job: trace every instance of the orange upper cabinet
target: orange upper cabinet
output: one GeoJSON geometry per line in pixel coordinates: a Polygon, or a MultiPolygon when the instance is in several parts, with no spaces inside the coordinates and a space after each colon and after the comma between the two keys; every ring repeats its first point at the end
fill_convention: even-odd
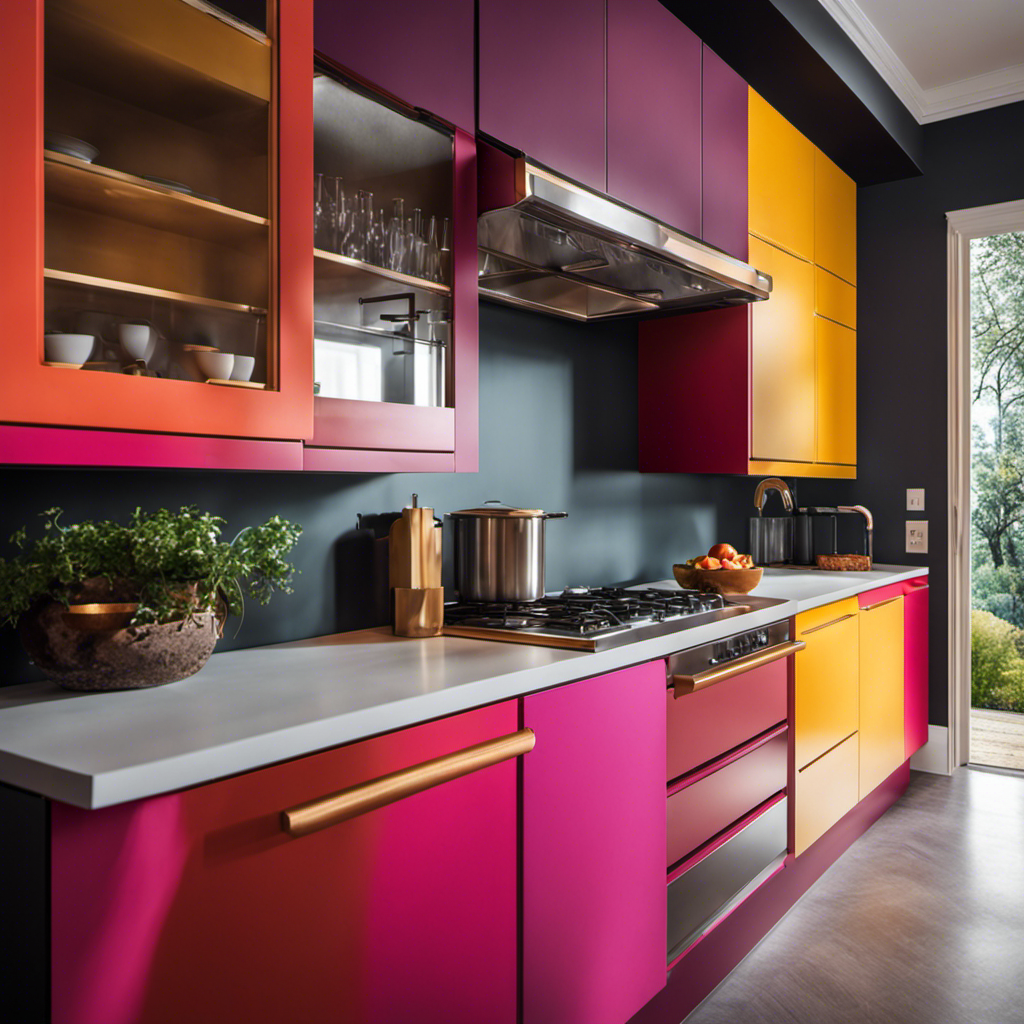
{"type": "Polygon", "coordinates": [[[815,458],[818,463],[856,466],[856,332],[816,315],[814,319],[816,366],[817,421],[815,458]]]}
{"type": "Polygon", "coordinates": [[[748,110],[749,150],[748,175],[750,232],[806,260],[814,260],[815,234],[815,147],[754,91],[750,89],[748,110]]]}
{"type": "Polygon", "coordinates": [[[815,266],[815,313],[852,329],[856,330],[856,288],[837,276],[819,266],[815,266]]]}
{"type": "Polygon", "coordinates": [[[904,598],[899,595],[875,599],[868,593],[861,595],[860,626],[860,774],[859,796],[862,800],[904,762],[904,598]]]}
{"type": "Polygon", "coordinates": [[[750,263],[773,276],[772,298],[752,306],[752,425],[751,457],[758,460],[810,463],[815,460],[815,354],[814,271],[813,265],[752,236],[749,245],[750,263]]]}
{"type": "Polygon", "coordinates": [[[302,439],[312,432],[311,226],[308,207],[312,146],[308,63],[312,42],[312,2],[270,3],[266,31],[179,0],[28,0],[0,6],[0,54],[20,96],[10,110],[0,189],[6,243],[0,261],[6,288],[4,373],[0,377],[0,419],[9,423],[246,438],[302,439]]]}
{"type": "Polygon", "coordinates": [[[856,206],[857,192],[855,182],[821,151],[814,148],[814,262],[828,271],[852,285],[856,285],[856,206]]]}

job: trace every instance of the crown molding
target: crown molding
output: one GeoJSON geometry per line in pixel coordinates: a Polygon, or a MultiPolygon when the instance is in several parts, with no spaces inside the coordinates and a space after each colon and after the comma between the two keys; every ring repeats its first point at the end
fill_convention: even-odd
{"type": "Polygon", "coordinates": [[[1000,70],[930,89],[923,89],[854,0],[819,0],[822,5],[851,39],[919,123],[924,124],[1024,99],[1024,64],[1000,70]]]}

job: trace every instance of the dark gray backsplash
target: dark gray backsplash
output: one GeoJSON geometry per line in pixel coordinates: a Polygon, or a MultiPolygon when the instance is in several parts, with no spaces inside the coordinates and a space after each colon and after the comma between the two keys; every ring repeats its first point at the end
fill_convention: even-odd
{"type": "MultiPolygon", "coordinates": [[[[414,491],[439,513],[475,505],[487,498],[569,513],[569,518],[547,524],[547,582],[550,590],[568,584],[630,583],[670,577],[672,563],[700,553],[720,539],[744,548],[755,481],[746,478],[639,474],[637,470],[636,321],[581,326],[485,303],[481,306],[480,473],[375,475],[16,469],[3,471],[5,501],[0,509],[0,536],[4,539],[42,510],[60,504],[68,519],[127,516],[136,505],[149,508],[195,504],[226,517],[229,533],[279,512],[306,528],[294,557],[300,571],[293,596],[277,595],[265,609],[250,602],[242,623],[230,621],[219,650],[290,640],[373,624],[376,615],[368,581],[371,569],[365,548],[353,535],[357,514],[401,509],[414,491]]],[[[0,634],[0,678],[8,684],[37,678],[10,629],[0,634]]],[[[805,482],[805,500],[823,503],[847,498],[845,485],[805,482]]],[[[445,544],[446,582],[451,581],[451,549],[445,544]]]]}

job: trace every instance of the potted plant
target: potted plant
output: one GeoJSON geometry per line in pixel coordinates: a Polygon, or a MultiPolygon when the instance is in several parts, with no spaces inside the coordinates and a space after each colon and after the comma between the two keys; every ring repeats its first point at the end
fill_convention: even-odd
{"type": "Polygon", "coordinates": [[[221,539],[224,519],[187,505],[178,510],[134,511],[127,525],[107,520],[63,525],[59,507],[44,512],[42,535],[30,542],[23,527],[11,539],[21,552],[9,560],[0,558],[0,623],[17,625],[24,646],[35,663],[62,686],[73,689],[118,689],[146,687],[181,679],[198,671],[212,652],[227,612],[242,613],[246,595],[265,605],[276,589],[290,594],[293,567],[285,558],[301,533],[301,528],[276,515],[261,525],[245,528],[230,541],[221,539]]]}

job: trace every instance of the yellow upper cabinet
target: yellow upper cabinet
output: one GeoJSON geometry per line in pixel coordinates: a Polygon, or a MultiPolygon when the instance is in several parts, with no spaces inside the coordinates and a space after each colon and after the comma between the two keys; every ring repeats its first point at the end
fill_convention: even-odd
{"type": "Polygon", "coordinates": [[[809,463],[815,461],[815,399],[814,266],[752,236],[749,243],[749,257],[752,264],[773,277],[772,297],[766,302],[754,303],[752,310],[752,418],[751,455],[752,459],[809,463]]]}
{"type": "Polygon", "coordinates": [[[823,153],[814,147],[814,262],[849,283],[856,285],[856,207],[857,191],[855,182],[823,153]]]}
{"type": "Polygon", "coordinates": [[[749,202],[748,224],[750,232],[807,260],[814,261],[815,231],[815,147],[754,91],[750,89],[748,107],[749,153],[748,168],[749,202]]]}
{"type": "Polygon", "coordinates": [[[814,319],[816,365],[817,414],[816,419],[816,462],[856,466],[856,430],[857,426],[856,393],[856,332],[816,315],[814,319]]]}

